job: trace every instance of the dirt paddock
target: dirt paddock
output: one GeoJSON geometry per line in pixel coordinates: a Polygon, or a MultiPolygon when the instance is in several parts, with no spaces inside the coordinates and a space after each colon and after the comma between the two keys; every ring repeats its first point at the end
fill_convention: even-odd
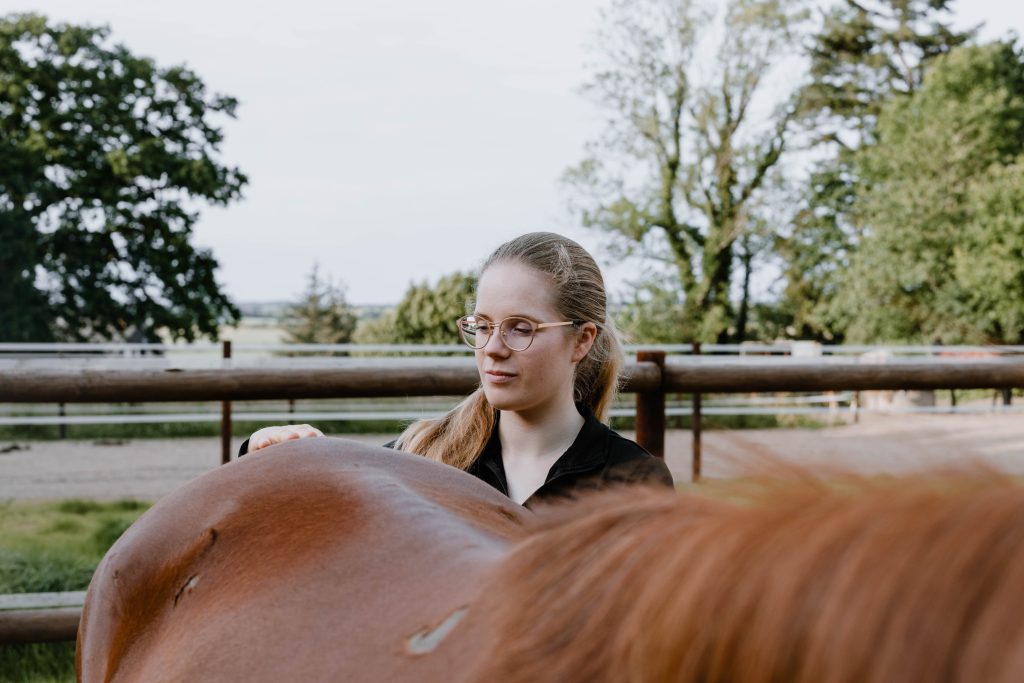
{"type": "MultiPolygon", "coordinates": [[[[1016,474],[1024,474],[1024,414],[1009,413],[972,415],[869,415],[856,424],[818,429],[722,430],[704,431],[702,450],[705,476],[734,477],[764,459],[777,458],[813,469],[837,468],[869,474],[901,474],[932,467],[957,466],[979,461],[1016,474]]],[[[219,464],[219,438],[166,440],[134,440],[117,443],[84,441],[0,442],[0,500],[38,500],[73,498],[154,500],[219,464]]],[[[670,431],[667,435],[667,461],[677,481],[689,481],[691,470],[691,434],[687,431],[670,431]]],[[[394,435],[363,435],[355,438],[368,443],[385,443],[394,435]]],[[[237,451],[241,438],[232,445],[237,451]]]]}

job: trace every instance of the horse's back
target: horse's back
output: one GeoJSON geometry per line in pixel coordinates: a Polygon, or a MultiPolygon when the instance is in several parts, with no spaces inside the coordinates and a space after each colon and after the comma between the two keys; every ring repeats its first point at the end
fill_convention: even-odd
{"type": "Polygon", "coordinates": [[[523,509],[470,475],[423,458],[334,439],[314,439],[284,444],[210,472],[161,500],[116,543],[97,570],[87,596],[79,638],[79,668],[82,681],[131,680],[440,680],[464,663],[474,634],[459,632],[460,619],[481,588],[481,575],[501,557],[508,542],[518,536],[523,509]]]}

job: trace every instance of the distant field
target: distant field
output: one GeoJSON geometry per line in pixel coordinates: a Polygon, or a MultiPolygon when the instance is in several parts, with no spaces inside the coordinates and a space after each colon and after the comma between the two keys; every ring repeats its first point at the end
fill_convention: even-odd
{"type": "Polygon", "coordinates": [[[285,343],[285,332],[274,319],[262,318],[243,318],[240,324],[236,327],[222,326],[219,331],[220,340],[229,340],[236,344],[280,344],[285,343]]]}
{"type": "MultiPolygon", "coordinates": [[[[265,304],[262,308],[254,304],[241,304],[243,315],[239,326],[222,326],[219,330],[220,340],[230,340],[236,344],[276,344],[285,343],[286,333],[279,323],[279,318],[288,304],[265,304]],[[254,306],[262,315],[254,315],[246,314],[246,310],[254,306]]],[[[352,306],[359,321],[376,319],[392,306],[352,306]]],[[[452,343],[459,343],[453,329],[452,343]]]]}

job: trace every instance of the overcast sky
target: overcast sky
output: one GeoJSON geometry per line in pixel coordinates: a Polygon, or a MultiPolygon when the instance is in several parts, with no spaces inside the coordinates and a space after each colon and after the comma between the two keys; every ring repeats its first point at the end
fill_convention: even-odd
{"type": "MultiPolygon", "coordinates": [[[[313,263],[346,285],[348,301],[358,304],[397,303],[410,281],[432,280],[453,270],[474,268],[498,243],[523,232],[544,229],[566,233],[598,255],[600,236],[572,225],[558,181],[564,170],[582,159],[584,142],[599,132],[602,113],[577,93],[586,76],[587,45],[607,0],[520,0],[500,3],[475,0],[413,0],[250,2],[122,0],[0,0],[0,14],[34,10],[60,21],[110,25],[115,40],[165,66],[186,62],[213,89],[239,98],[238,120],[226,122],[222,159],[250,176],[244,199],[224,209],[205,209],[196,230],[195,243],[212,249],[221,266],[218,279],[237,302],[293,299],[302,289],[313,263]]],[[[960,27],[986,22],[985,38],[1024,33],[1024,1],[961,0],[955,4],[960,27]]],[[[606,264],[611,288],[618,288],[629,269],[606,264]]]]}

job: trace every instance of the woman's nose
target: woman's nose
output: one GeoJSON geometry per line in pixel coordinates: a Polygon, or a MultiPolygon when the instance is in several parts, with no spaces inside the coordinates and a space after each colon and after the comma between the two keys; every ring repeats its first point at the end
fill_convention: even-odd
{"type": "Polygon", "coordinates": [[[484,352],[490,355],[506,355],[511,351],[502,340],[500,330],[496,329],[493,329],[484,347],[484,352]]]}

